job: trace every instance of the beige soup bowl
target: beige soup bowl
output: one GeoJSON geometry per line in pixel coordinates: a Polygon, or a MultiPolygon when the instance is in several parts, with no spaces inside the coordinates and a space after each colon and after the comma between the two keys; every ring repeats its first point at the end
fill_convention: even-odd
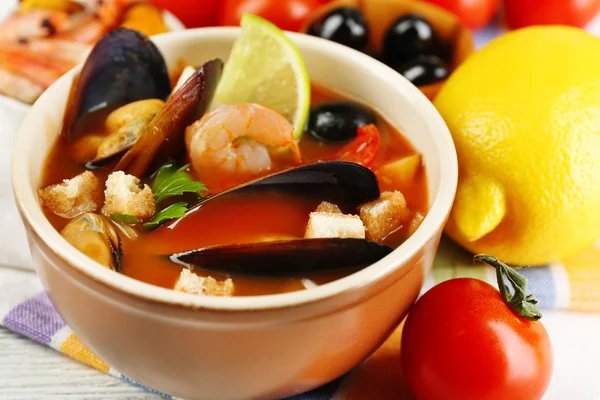
{"type": "MultiPolygon", "coordinates": [[[[38,204],[36,194],[45,157],[56,138],[70,88],[77,69],[64,76],[45,92],[25,119],[18,135],[13,155],[12,182],[19,209],[27,231],[31,251],[39,276],[53,303],[66,322],[84,343],[115,369],[140,383],[169,394],[188,399],[239,399],[283,397],[310,390],[344,374],[371,354],[400,322],[416,298],[432,265],[442,230],[453,202],[457,181],[456,153],[450,134],[442,118],[423,94],[400,75],[372,58],[337,44],[301,34],[289,34],[304,57],[312,81],[361,101],[376,109],[404,134],[422,155],[426,167],[430,197],[430,210],[419,229],[402,245],[387,257],[355,274],[311,290],[268,296],[226,298],[206,297],[176,292],[147,284],[116,273],[97,264],[70,246],[48,222],[38,204]]],[[[182,58],[196,66],[215,57],[226,59],[234,40],[239,33],[239,28],[204,28],[161,35],[154,39],[172,70],[182,58]]]]}

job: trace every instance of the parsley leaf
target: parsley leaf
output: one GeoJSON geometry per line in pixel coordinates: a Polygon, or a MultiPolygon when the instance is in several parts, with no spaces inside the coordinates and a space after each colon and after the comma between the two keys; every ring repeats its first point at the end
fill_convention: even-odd
{"type": "Polygon", "coordinates": [[[175,161],[169,161],[160,168],[155,178],[151,188],[157,204],[170,197],[177,196],[186,193],[198,193],[201,191],[207,191],[206,187],[202,183],[193,181],[190,175],[185,171],[189,166],[189,164],[177,169],[175,161]]]}
{"type": "Polygon", "coordinates": [[[187,203],[183,202],[178,202],[180,203],[175,203],[163,209],[155,214],[152,220],[142,225],[143,229],[148,231],[156,228],[162,224],[170,220],[184,217],[186,213],[187,209],[187,203]]]}
{"type": "Polygon", "coordinates": [[[135,224],[140,221],[135,217],[135,216],[127,214],[123,214],[113,213],[114,214],[110,214],[110,218],[114,221],[119,223],[130,224],[135,224]]]}

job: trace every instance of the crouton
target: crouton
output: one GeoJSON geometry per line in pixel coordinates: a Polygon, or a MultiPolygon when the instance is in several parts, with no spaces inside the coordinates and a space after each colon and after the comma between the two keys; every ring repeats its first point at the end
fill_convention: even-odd
{"type": "Polygon", "coordinates": [[[324,201],[323,200],[318,206],[315,211],[315,212],[336,213],[341,214],[342,212],[338,206],[334,204],[324,201]]]}
{"type": "Polygon", "coordinates": [[[102,182],[90,171],[86,171],[70,179],[66,179],[61,183],[52,185],[38,190],[39,201],[42,205],[57,215],[66,218],[74,218],[89,212],[94,212],[99,208],[102,203],[102,182]]]}
{"type": "Polygon", "coordinates": [[[407,221],[410,216],[410,211],[407,206],[404,196],[398,191],[392,192],[385,192],[381,194],[380,199],[367,203],[359,207],[359,215],[366,228],[366,238],[373,241],[380,242],[384,240],[388,235],[402,226],[407,221]]]}
{"type": "Polygon", "coordinates": [[[339,213],[323,212],[312,212],[309,217],[309,221],[305,233],[305,238],[365,238],[365,228],[360,218],[355,215],[347,215],[339,213]]]}
{"type": "Polygon", "coordinates": [[[174,287],[174,290],[193,294],[215,296],[232,296],[234,291],[233,279],[229,278],[224,281],[220,282],[211,277],[201,277],[184,267],[174,287]]]}
{"type": "Polygon", "coordinates": [[[144,221],[149,219],[155,214],[155,198],[149,186],[145,185],[140,189],[138,178],[132,175],[128,175],[121,171],[117,171],[110,174],[106,182],[105,202],[101,212],[108,217],[112,214],[126,214],[135,216],[139,220],[144,221]]]}

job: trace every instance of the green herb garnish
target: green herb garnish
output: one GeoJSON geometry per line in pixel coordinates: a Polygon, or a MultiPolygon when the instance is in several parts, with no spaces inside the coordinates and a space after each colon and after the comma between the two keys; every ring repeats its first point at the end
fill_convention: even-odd
{"type": "Polygon", "coordinates": [[[181,195],[185,193],[197,193],[208,190],[202,183],[194,181],[189,174],[185,171],[189,166],[189,163],[178,169],[174,161],[169,161],[160,168],[155,178],[151,188],[157,204],[170,197],[181,195]]]}
{"type": "Polygon", "coordinates": [[[110,214],[110,218],[114,221],[119,223],[128,224],[135,224],[139,222],[137,218],[135,216],[127,214],[123,214],[113,213],[114,214],[110,214]]]}
{"type": "Polygon", "coordinates": [[[156,228],[162,224],[173,219],[185,217],[187,209],[187,203],[183,202],[178,202],[180,203],[175,203],[163,209],[155,214],[152,220],[142,225],[143,229],[148,231],[156,228]]]}

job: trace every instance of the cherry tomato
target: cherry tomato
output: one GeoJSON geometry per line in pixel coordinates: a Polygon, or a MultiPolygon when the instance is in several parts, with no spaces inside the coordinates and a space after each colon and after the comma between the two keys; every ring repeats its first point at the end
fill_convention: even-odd
{"type": "Polygon", "coordinates": [[[460,278],[441,283],[424,294],[413,307],[404,325],[401,348],[401,362],[404,375],[409,386],[419,400],[458,399],[499,400],[536,400],[542,398],[552,376],[553,360],[551,345],[547,332],[541,322],[528,320],[512,311],[496,288],[485,282],[469,278],[460,278]]]}
{"type": "Polygon", "coordinates": [[[600,9],[600,0],[504,0],[504,10],[506,22],[510,28],[515,29],[532,25],[543,25],[554,24],[569,25],[578,27],[582,27],[592,20],[597,14],[600,9]]]}
{"type": "MultiPolygon", "coordinates": [[[[477,29],[485,26],[490,23],[496,14],[499,8],[500,0],[426,0],[427,2],[435,4],[443,8],[456,15],[462,24],[471,29],[477,29]]],[[[520,0],[526,2],[530,0],[520,0]]]]}
{"type": "Polygon", "coordinates": [[[374,124],[371,124],[362,126],[358,129],[356,138],[338,151],[334,157],[335,160],[347,161],[357,163],[367,167],[371,165],[376,157],[380,142],[380,132],[374,124]]]}
{"type": "Polygon", "coordinates": [[[224,4],[220,13],[219,24],[226,26],[238,26],[244,13],[249,13],[257,15],[268,20],[284,30],[293,31],[299,31],[308,15],[313,9],[317,8],[320,4],[318,0],[225,0],[224,4]]]}
{"type": "Polygon", "coordinates": [[[194,1],[186,0],[152,0],[150,1],[159,7],[159,8],[167,10],[177,17],[187,28],[210,26],[216,25],[221,2],[223,0],[198,0],[194,1]]]}

